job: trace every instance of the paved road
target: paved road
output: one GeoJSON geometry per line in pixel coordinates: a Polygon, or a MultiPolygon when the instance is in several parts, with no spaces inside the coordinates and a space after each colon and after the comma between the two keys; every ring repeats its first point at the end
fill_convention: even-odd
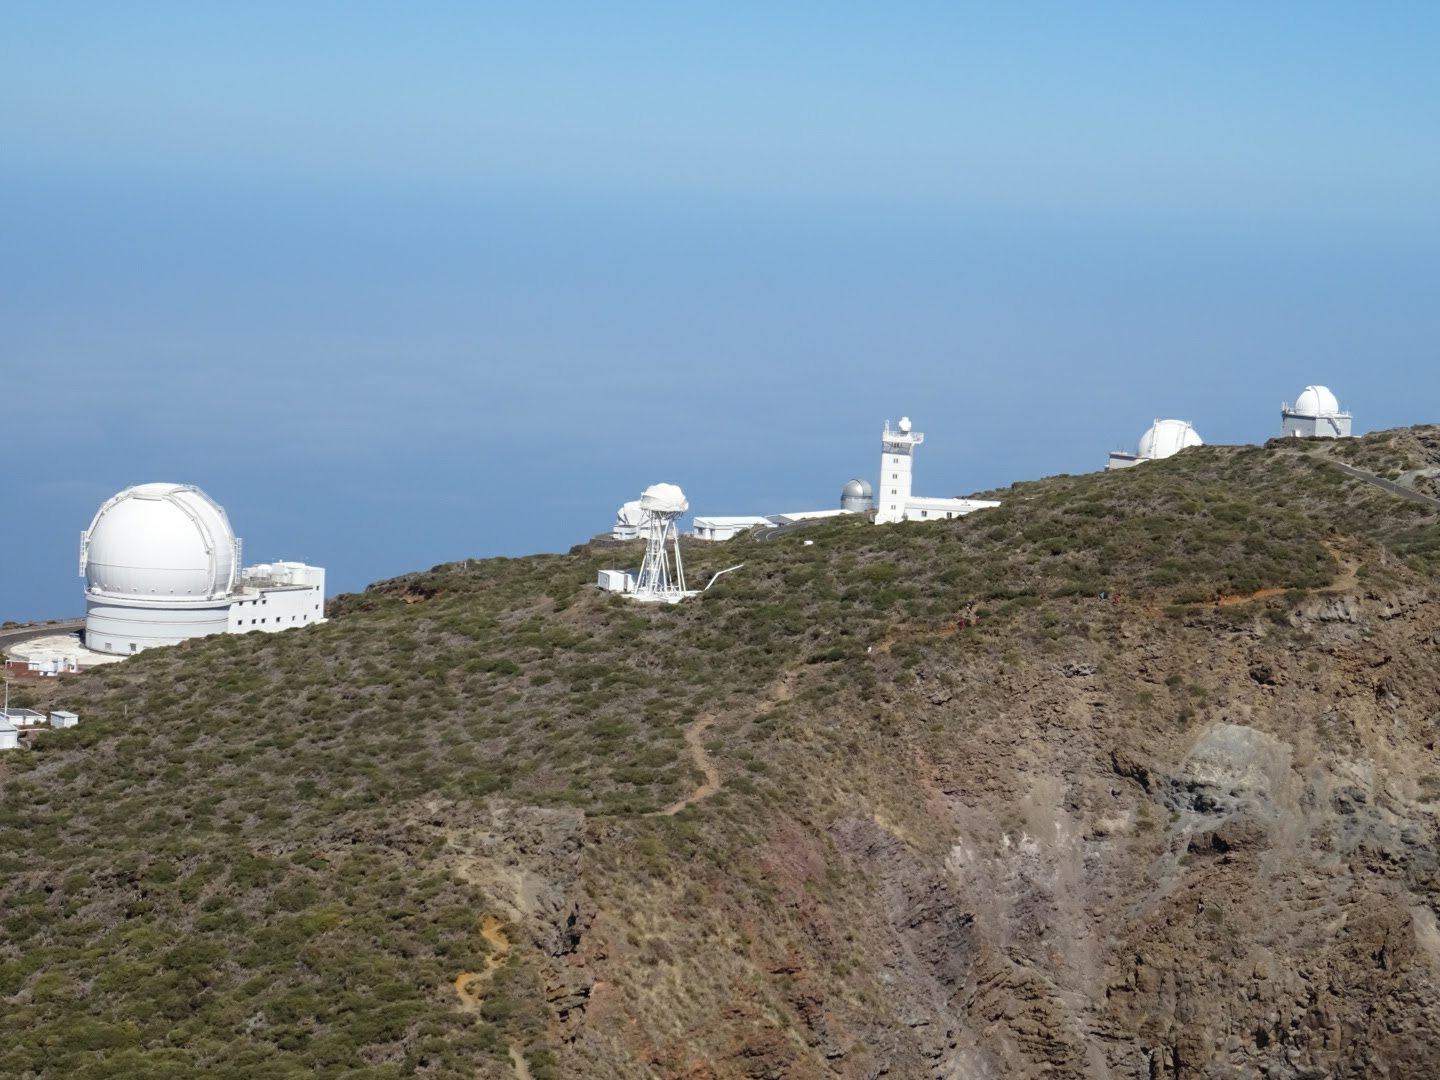
{"type": "Polygon", "coordinates": [[[1395,495],[1423,504],[1434,510],[1440,511],[1440,499],[1436,499],[1387,479],[1343,463],[1334,460],[1330,462],[1347,474],[1395,495]]]}
{"type": "Polygon", "coordinates": [[[54,634],[66,633],[83,627],[85,619],[79,618],[39,624],[32,624],[0,631],[0,651],[7,651],[10,647],[28,640],[54,634]]]}
{"type": "Polygon", "coordinates": [[[751,533],[752,540],[759,542],[770,542],[790,532],[814,525],[819,521],[833,520],[832,519],[804,519],[790,523],[762,528],[751,533]]]}

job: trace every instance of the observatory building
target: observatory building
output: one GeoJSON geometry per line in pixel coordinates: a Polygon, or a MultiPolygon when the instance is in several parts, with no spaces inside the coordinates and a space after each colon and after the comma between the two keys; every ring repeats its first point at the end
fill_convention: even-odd
{"type": "Polygon", "coordinates": [[[875,507],[873,489],[867,480],[856,478],[847,482],[842,490],[841,497],[841,509],[848,513],[862,513],[872,511],[875,507]]]}
{"type": "Polygon", "coordinates": [[[1173,419],[1157,419],[1141,437],[1134,454],[1116,450],[1110,453],[1106,469],[1112,470],[1130,467],[1151,460],[1163,459],[1172,456],[1185,448],[1204,445],[1201,438],[1188,421],[1173,419]]]}
{"type": "Polygon", "coordinates": [[[85,580],[86,614],[84,640],[87,650],[125,655],[210,634],[274,631],[323,622],[324,570],[294,561],[241,567],[241,546],[222,507],[196,486],[154,482],[126,489],[105,502],[81,537],[79,569],[85,580]]]}
{"type": "Polygon", "coordinates": [[[896,430],[891,430],[887,421],[882,434],[882,449],[879,497],[876,523],[890,523],[908,520],[937,520],[962,516],[977,510],[1001,505],[996,501],[955,498],[920,497],[912,495],[912,470],[914,450],[924,439],[923,433],[914,431],[909,417],[902,417],[896,430]]]}
{"type": "Polygon", "coordinates": [[[1282,404],[1282,436],[1337,438],[1351,438],[1352,417],[1349,411],[1341,411],[1337,398],[1326,386],[1309,385],[1300,394],[1293,406],[1288,403],[1282,404]]]}
{"type": "Polygon", "coordinates": [[[615,523],[612,527],[611,536],[614,540],[626,541],[640,538],[645,520],[639,499],[625,502],[617,511],[615,523]]]}

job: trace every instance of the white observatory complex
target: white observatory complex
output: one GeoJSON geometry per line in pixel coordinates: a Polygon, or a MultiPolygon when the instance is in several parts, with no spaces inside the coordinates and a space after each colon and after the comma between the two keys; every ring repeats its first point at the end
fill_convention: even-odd
{"type": "Polygon", "coordinates": [[[1293,404],[1286,403],[1282,405],[1282,437],[1352,438],[1352,415],[1347,411],[1342,411],[1336,397],[1326,386],[1307,385],[1293,404]]]}
{"type": "MultiPolygon", "coordinates": [[[[937,520],[961,516],[975,511],[1000,505],[997,501],[951,498],[920,497],[912,495],[912,474],[914,450],[924,439],[924,434],[914,430],[909,417],[902,417],[896,430],[890,430],[888,420],[882,433],[882,454],[878,506],[875,520],[877,524],[914,520],[937,520]]],[[[848,484],[842,496],[842,506],[851,489],[848,484]]],[[[863,489],[855,497],[864,497],[863,489]]]]}
{"type": "Polygon", "coordinates": [[[124,655],[215,633],[270,632],[323,622],[324,569],[293,561],[241,567],[241,546],[222,507],[196,486],[154,482],[125,489],[104,503],[81,536],[79,569],[85,580],[86,614],[84,640],[87,650],[124,655]]]}
{"type": "Polygon", "coordinates": [[[1167,458],[1186,448],[1205,445],[1189,421],[1174,419],[1156,419],[1141,437],[1135,453],[1111,451],[1106,467],[1107,471],[1131,467],[1147,461],[1167,458]]]}

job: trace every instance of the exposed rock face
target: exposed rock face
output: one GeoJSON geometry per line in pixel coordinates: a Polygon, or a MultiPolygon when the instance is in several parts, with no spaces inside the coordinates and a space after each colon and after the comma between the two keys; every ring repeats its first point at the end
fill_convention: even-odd
{"type": "MultiPolygon", "coordinates": [[[[884,745],[827,758],[824,740],[809,745],[813,773],[866,773],[886,804],[867,817],[816,810],[815,829],[764,824],[784,852],[763,875],[786,900],[767,918],[735,896],[733,879],[714,882],[721,923],[746,925],[757,942],[735,972],[726,1013],[695,1002],[675,1006],[688,1054],[651,1053],[660,1076],[977,1078],[1039,1076],[1151,1080],[1440,1076],[1440,869],[1435,852],[1440,772],[1433,746],[1440,687],[1432,653],[1437,613],[1424,595],[1341,595],[1304,600],[1284,619],[1253,613],[1157,624],[1117,615],[1114,640],[1145,640],[1140,650],[1096,648],[1061,664],[936,649],[910,680],[888,659],[878,661],[895,691],[882,699],[884,745]],[[772,1037],[754,1037],[767,1013],[746,1003],[770,998],[785,1018],[772,1037]],[[827,878],[849,883],[820,905],[794,900],[827,878]]],[[[836,745],[853,721],[818,712],[836,745]]],[[[695,914],[679,906],[666,915],[676,936],[695,914]]],[[[658,1023],[643,1011],[630,1014],[643,1031],[658,1023]]]]}

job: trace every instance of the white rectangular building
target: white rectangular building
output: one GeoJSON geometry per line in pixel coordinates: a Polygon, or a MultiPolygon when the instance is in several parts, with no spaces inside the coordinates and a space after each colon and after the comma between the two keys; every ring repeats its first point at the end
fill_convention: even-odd
{"type": "Polygon", "coordinates": [[[9,750],[13,750],[18,748],[18,730],[13,726],[4,722],[0,722],[0,751],[9,750]]]}
{"type": "Polygon", "coordinates": [[[279,562],[248,567],[241,572],[238,588],[229,607],[229,633],[271,632],[324,622],[324,569],[296,562],[279,562]]]}
{"type": "Polygon", "coordinates": [[[734,516],[700,517],[696,516],[693,523],[695,540],[721,541],[730,539],[753,528],[770,524],[770,518],[758,516],[734,516]]]}
{"type": "Polygon", "coordinates": [[[626,571],[610,569],[603,569],[599,571],[597,585],[601,590],[619,593],[627,593],[633,591],[634,581],[634,576],[626,571]]]}
{"type": "Polygon", "coordinates": [[[60,710],[50,712],[49,721],[51,728],[70,728],[78,725],[78,715],[72,712],[60,710]]]}
{"type": "Polygon", "coordinates": [[[770,515],[767,520],[774,525],[786,525],[803,521],[818,520],[847,515],[852,512],[841,509],[820,510],[792,512],[770,515]]]}
{"type": "Polygon", "coordinates": [[[1000,506],[999,501],[956,498],[938,498],[912,495],[914,449],[924,441],[924,434],[914,430],[908,417],[902,417],[897,428],[892,430],[887,422],[882,434],[881,472],[877,492],[877,524],[905,521],[940,520],[963,516],[978,510],[1000,506]]]}
{"type": "Polygon", "coordinates": [[[39,726],[45,723],[46,719],[44,714],[29,709],[11,708],[0,708],[0,723],[4,723],[22,730],[39,726]]]}

